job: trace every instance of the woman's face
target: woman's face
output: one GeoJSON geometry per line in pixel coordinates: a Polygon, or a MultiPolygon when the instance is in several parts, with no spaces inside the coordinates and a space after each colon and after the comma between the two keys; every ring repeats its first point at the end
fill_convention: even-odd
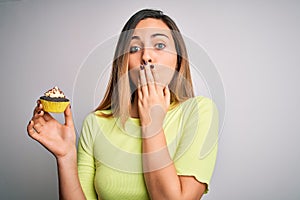
{"type": "Polygon", "coordinates": [[[150,18],[142,20],[137,24],[130,42],[129,63],[129,71],[131,80],[136,84],[137,83],[138,71],[140,70],[140,66],[146,62],[149,64],[145,66],[147,67],[151,64],[153,64],[157,73],[159,78],[156,82],[164,85],[169,84],[174,74],[177,62],[177,55],[175,46],[171,31],[168,27],[162,20],[150,18]]]}

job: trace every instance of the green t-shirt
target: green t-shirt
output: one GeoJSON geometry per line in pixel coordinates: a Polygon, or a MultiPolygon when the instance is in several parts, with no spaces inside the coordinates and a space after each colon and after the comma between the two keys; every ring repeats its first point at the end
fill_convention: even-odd
{"type": "MultiPolygon", "coordinates": [[[[113,117],[107,118],[98,116],[99,112],[109,113],[112,111],[97,111],[88,115],[84,121],[78,145],[78,170],[80,182],[87,199],[116,200],[145,200],[149,199],[147,189],[144,181],[142,167],[142,142],[139,118],[129,118],[123,127],[118,117],[113,117]]],[[[172,159],[178,175],[193,176],[200,182],[209,184],[213,172],[217,154],[218,120],[218,112],[216,106],[212,100],[206,97],[201,96],[190,99],[176,106],[171,106],[166,115],[163,126],[170,156],[172,159]]]]}

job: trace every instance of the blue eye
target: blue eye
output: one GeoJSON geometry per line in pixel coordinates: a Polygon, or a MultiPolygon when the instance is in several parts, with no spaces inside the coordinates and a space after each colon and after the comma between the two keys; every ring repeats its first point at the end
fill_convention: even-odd
{"type": "Polygon", "coordinates": [[[155,49],[156,48],[160,50],[164,49],[166,46],[166,45],[162,43],[158,43],[155,45],[155,49]]]}
{"type": "Polygon", "coordinates": [[[141,50],[141,47],[137,46],[134,46],[130,47],[130,48],[129,52],[132,53],[133,53],[137,52],[141,50]]]}

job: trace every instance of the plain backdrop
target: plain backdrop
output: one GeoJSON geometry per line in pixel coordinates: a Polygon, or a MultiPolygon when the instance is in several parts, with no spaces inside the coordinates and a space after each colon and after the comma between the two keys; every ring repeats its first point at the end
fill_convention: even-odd
{"type": "MultiPolygon", "coordinates": [[[[31,117],[36,100],[46,90],[58,84],[71,99],[75,90],[87,91],[105,88],[97,86],[74,89],[80,68],[95,47],[108,41],[120,32],[123,25],[133,13],[142,8],[152,8],[161,9],[175,20],[184,35],[203,47],[214,64],[222,80],[226,96],[226,115],[219,142],[219,151],[209,193],[202,198],[206,200],[229,200],[277,199],[295,200],[300,198],[300,157],[299,142],[300,96],[299,92],[300,78],[300,37],[300,2],[289,0],[241,0],[159,1],[155,0],[125,1],[112,0],[108,1],[50,0],[0,0],[0,70],[1,116],[0,125],[1,129],[0,148],[0,199],[42,199],[47,200],[58,199],[57,171],[54,157],[38,143],[29,138],[26,132],[26,126],[31,117]]],[[[73,105],[76,129],[80,131],[81,121],[99,102],[97,98],[90,103],[81,101],[80,91],[71,102],[82,102],[73,105]],[[81,105],[85,105],[84,109],[79,109],[81,105]]],[[[87,76],[84,80],[88,82],[95,77],[91,73],[91,79],[87,76]]],[[[112,56],[109,47],[106,54],[112,56]]],[[[106,75],[96,74],[98,78],[106,75]]],[[[94,80],[98,85],[100,80],[94,80]]],[[[57,115],[58,120],[63,116],[57,115]]]]}

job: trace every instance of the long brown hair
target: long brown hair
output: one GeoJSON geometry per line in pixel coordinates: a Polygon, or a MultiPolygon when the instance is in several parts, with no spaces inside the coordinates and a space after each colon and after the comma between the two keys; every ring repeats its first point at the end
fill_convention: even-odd
{"type": "Polygon", "coordinates": [[[118,41],[115,52],[109,82],[104,97],[100,104],[96,109],[96,111],[107,110],[112,110],[112,113],[101,113],[100,115],[104,117],[109,117],[113,116],[120,117],[122,123],[125,123],[129,116],[129,110],[130,104],[133,99],[135,94],[130,86],[130,82],[128,73],[129,47],[132,35],[135,28],[140,21],[147,18],[161,19],[168,27],[171,30],[175,45],[177,54],[177,64],[176,69],[177,73],[175,73],[169,85],[171,96],[170,103],[176,105],[194,96],[191,76],[186,47],[182,36],[177,26],[173,20],[162,12],[163,11],[148,9],[143,9],[134,14],[127,22],[123,28],[118,41]]]}

